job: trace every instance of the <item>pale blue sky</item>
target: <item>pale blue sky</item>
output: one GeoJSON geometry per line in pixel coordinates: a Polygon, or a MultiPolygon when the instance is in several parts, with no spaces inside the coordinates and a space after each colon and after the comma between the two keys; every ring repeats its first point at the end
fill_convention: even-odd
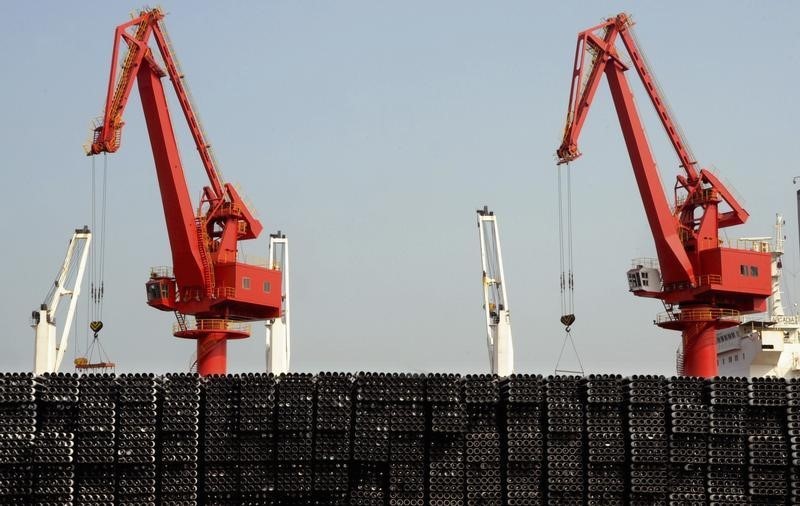
{"type": "MultiPolygon", "coordinates": [[[[554,156],[564,119],[576,33],[624,9],[634,15],[638,36],[699,161],[715,168],[741,194],[752,220],[728,236],[771,235],[776,211],[787,215],[789,299],[797,289],[797,228],[792,177],[800,174],[796,162],[800,33],[796,2],[367,2],[166,2],[167,25],[224,175],[243,189],[265,226],[264,239],[245,246],[248,253],[265,256],[267,232],[282,229],[291,239],[293,273],[293,365],[296,370],[484,371],[487,365],[481,304],[479,252],[474,210],[487,203],[499,216],[519,372],[552,373],[563,337],[559,317],[556,172],[554,156]]],[[[6,191],[0,228],[7,249],[0,270],[6,289],[0,313],[4,326],[0,370],[30,369],[34,338],[27,319],[47,291],[72,229],[89,222],[89,161],[82,152],[90,121],[103,106],[114,27],[128,18],[127,5],[99,2],[1,2],[0,142],[6,191]]],[[[583,157],[573,164],[573,180],[577,321],[573,332],[588,372],[673,373],[677,335],[651,325],[660,303],[636,298],[627,293],[625,273],[632,258],[653,255],[652,243],[607,87],[603,82],[582,135],[583,157]]],[[[143,286],[151,266],[169,264],[170,256],[142,112],[134,90],[119,152],[110,157],[104,344],[121,371],[185,371],[194,344],[171,337],[172,316],[146,307],[143,286]]],[[[635,89],[666,185],[671,188],[678,168],[638,82],[635,89]]],[[[263,331],[258,325],[252,338],[229,345],[230,372],[264,370],[263,331]]],[[[204,177],[180,116],[175,116],[193,196],[197,196],[204,177]]]]}

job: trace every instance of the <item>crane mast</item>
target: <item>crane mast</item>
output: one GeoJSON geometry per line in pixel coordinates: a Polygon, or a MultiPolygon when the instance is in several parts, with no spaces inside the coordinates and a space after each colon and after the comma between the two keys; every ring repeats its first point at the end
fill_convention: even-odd
{"type": "Polygon", "coordinates": [[[715,331],[719,329],[737,325],[742,314],[764,311],[770,291],[770,254],[759,249],[758,243],[745,243],[743,247],[727,247],[719,237],[719,229],[745,223],[749,215],[730,192],[709,169],[700,169],[668,107],[633,33],[631,17],[623,13],[578,34],[565,130],[557,155],[559,165],[579,158],[578,139],[602,76],[606,76],[655,245],[658,262],[636,261],[628,274],[629,288],[635,295],[661,299],[667,311],[656,319],[657,326],[682,332],[685,375],[710,377],[717,374],[715,331]],[[677,175],[672,202],[668,200],[625,73],[630,66],[619,54],[616,44],[620,38],[669,138],[684,173],[677,175]]]}
{"type": "Polygon", "coordinates": [[[282,272],[282,305],[280,317],[267,320],[266,329],[266,348],[267,372],[278,375],[289,372],[290,364],[290,346],[291,342],[290,325],[289,258],[289,251],[288,240],[285,235],[279,232],[270,235],[269,250],[269,266],[282,272]]]}
{"type": "Polygon", "coordinates": [[[50,291],[38,310],[32,311],[32,326],[35,331],[35,344],[33,374],[55,373],[59,370],[66,350],[84,275],[91,244],[92,235],[88,227],[75,230],[69,243],[65,257],[50,291]],[[70,300],[60,338],[57,340],[56,313],[63,297],[69,297],[70,300]]]}
{"type": "Polygon", "coordinates": [[[239,241],[256,239],[264,228],[232,185],[223,181],[197,114],[163,22],[164,13],[158,8],[142,10],[135,18],[116,27],[104,114],[95,127],[86,150],[88,156],[116,152],[120,147],[124,111],[135,81],[137,82],[153,155],[173,261],[172,268],[154,268],[146,284],[148,305],[160,310],[174,312],[177,317],[174,336],[197,340],[198,371],[201,375],[226,373],[226,340],[247,337],[250,329],[241,323],[279,317],[281,305],[281,273],[267,266],[239,262],[239,241]],[[208,179],[197,207],[191,201],[162,81],[163,77],[169,77],[208,179]],[[160,63],[149,44],[153,39],[161,59],[160,63]],[[127,53],[121,57],[121,42],[127,47],[127,53]],[[186,317],[194,315],[194,323],[186,317]]]}
{"type": "Polygon", "coordinates": [[[487,336],[487,344],[491,373],[503,377],[513,374],[514,367],[513,344],[510,319],[510,311],[508,303],[497,219],[494,213],[485,206],[477,211],[477,220],[480,244],[482,271],[483,303],[487,336]]]}

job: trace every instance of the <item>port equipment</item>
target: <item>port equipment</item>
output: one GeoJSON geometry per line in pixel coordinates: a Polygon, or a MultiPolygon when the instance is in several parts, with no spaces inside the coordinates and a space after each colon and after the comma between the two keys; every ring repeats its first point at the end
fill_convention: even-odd
{"type": "Polygon", "coordinates": [[[174,336],[197,340],[197,369],[200,375],[226,373],[227,340],[249,337],[248,322],[281,317],[281,272],[268,266],[241,262],[239,256],[239,242],[258,238],[263,226],[232,184],[224,182],[201,124],[163,22],[164,14],[159,8],[141,10],[134,18],[116,27],[104,115],[96,121],[86,150],[88,156],[116,152],[120,146],[124,111],[134,83],[137,82],[155,164],[173,262],[172,268],[153,268],[146,286],[148,305],[160,310],[174,312],[177,320],[174,336]],[[204,186],[198,207],[192,204],[161,79],[168,75],[208,179],[208,185],[204,186]],[[160,56],[160,62],[148,42],[154,41],[160,56]],[[122,45],[127,46],[127,53],[120,58],[122,45]]]}
{"type": "Polygon", "coordinates": [[[477,223],[480,242],[482,273],[483,301],[487,335],[487,343],[491,373],[503,377],[513,374],[514,367],[513,344],[510,317],[505,281],[497,218],[494,213],[485,206],[477,211],[477,223]]]}
{"type": "Polygon", "coordinates": [[[289,246],[287,237],[279,231],[274,234],[270,234],[269,247],[269,266],[273,269],[280,271],[282,275],[281,300],[282,304],[280,317],[269,319],[266,324],[266,350],[267,372],[275,374],[288,373],[290,365],[290,327],[289,310],[290,302],[289,295],[289,246]]]}
{"type": "Polygon", "coordinates": [[[35,332],[35,346],[33,371],[36,375],[58,372],[65,353],[87,264],[92,236],[88,227],[75,230],[69,242],[66,254],[53,284],[39,309],[33,311],[31,324],[35,332]],[[56,313],[63,297],[70,299],[60,337],[57,341],[56,313]]]}
{"type": "Polygon", "coordinates": [[[659,88],[632,30],[633,22],[629,15],[622,13],[578,34],[565,130],[557,155],[559,165],[566,164],[581,156],[577,142],[602,76],[606,76],[655,244],[658,261],[636,261],[627,274],[630,290],[634,295],[659,299],[664,303],[666,312],[656,317],[655,324],[663,328],[682,331],[684,357],[684,374],[694,376],[712,377],[717,374],[715,330],[738,325],[743,314],[765,311],[770,289],[770,253],[761,250],[756,243],[725,245],[719,236],[719,229],[745,223],[749,216],[728,188],[708,169],[699,167],[659,88]],[[677,174],[672,204],[668,201],[625,73],[631,66],[636,70],[676,153],[683,173],[677,174]],[[615,46],[620,38],[630,58],[630,63],[622,58],[615,46]]]}

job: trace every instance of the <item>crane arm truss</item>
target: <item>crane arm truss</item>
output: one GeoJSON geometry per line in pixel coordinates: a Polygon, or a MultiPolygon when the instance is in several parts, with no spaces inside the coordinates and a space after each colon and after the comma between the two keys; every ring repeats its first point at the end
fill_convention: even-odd
{"type": "Polygon", "coordinates": [[[670,111],[632,31],[632,20],[627,14],[619,15],[578,34],[565,130],[557,155],[559,164],[567,163],[579,157],[578,140],[603,73],[607,78],[654,240],[664,279],[665,286],[695,285],[698,281],[692,254],[702,250],[718,247],[718,229],[744,223],[749,216],[732,194],[713,173],[705,169],[697,171],[695,159],[670,111]],[[630,86],[624,73],[629,67],[616,50],[616,42],[619,37],[622,41],[656,111],[684,171],[676,177],[674,204],[669,203],[663,189],[660,176],[640,118],[636,108],[630,86]],[[718,212],[716,205],[723,201],[730,207],[730,211],[718,212]],[[696,217],[696,208],[704,210],[700,217],[696,217]]]}
{"type": "Polygon", "coordinates": [[[282,305],[279,317],[267,320],[266,334],[267,372],[275,374],[288,373],[290,369],[291,345],[290,306],[289,251],[288,239],[283,233],[270,234],[268,264],[270,268],[280,271],[282,275],[281,300],[282,305]]]}
{"type": "Polygon", "coordinates": [[[478,228],[480,244],[482,269],[483,304],[484,308],[487,337],[487,346],[489,354],[491,372],[505,378],[513,373],[514,366],[513,345],[510,317],[498,228],[495,214],[486,207],[477,211],[478,217],[478,228]]]}
{"type": "Polygon", "coordinates": [[[156,166],[173,257],[175,278],[183,289],[199,290],[210,296],[214,293],[214,272],[212,263],[236,261],[237,241],[257,238],[263,227],[231,184],[223,182],[208,141],[197,115],[163,22],[164,14],[159,8],[141,11],[138,16],[116,28],[105,108],[101,123],[94,129],[87,155],[116,152],[120,145],[124,113],[135,79],[138,84],[156,166]],[[169,77],[210,183],[204,188],[198,216],[191,202],[161,80],[165,75],[169,77]],[[165,69],[156,60],[149,43],[153,38],[165,69]],[[120,59],[121,42],[127,46],[127,53],[120,59]]]}
{"type": "Polygon", "coordinates": [[[89,253],[92,235],[87,227],[75,231],[69,243],[66,254],[55,280],[53,286],[38,311],[34,311],[35,346],[34,363],[34,373],[39,374],[58,371],[63,360],[76,310],[89,253]],[[66,295],[70,300],[60,338],[56,342],[56,313],[62,300],[66,295]]]}

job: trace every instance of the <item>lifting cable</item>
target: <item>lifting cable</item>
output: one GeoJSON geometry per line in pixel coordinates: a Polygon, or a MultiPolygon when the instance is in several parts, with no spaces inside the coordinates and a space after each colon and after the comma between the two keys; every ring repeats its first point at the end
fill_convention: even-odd
{"type": "Polygon", "coordinates": [[[92,241],[90,253],[88,315],[89,327],[86,334],[85,355],[78,360],[76,356],[76,366],[80,363],[85,364],[91,364],[94,353],[98,353],[100,362],[109,362],[108,358],[102,345],[99,341],[99,334],[103,326],[103,304],[105,288],[104,284],[105,252],[107,217],[107,194],[108,182],[107,157],[104,153],[102,172],[99,177],[100,193],[98,207],[98,178],[95,157],[91,157],[91,215],[92,231],[97,239],[92,241]],[[91,330],[93,335],[90,339],[88,330],[91,330]],[[97,225],[99,219],[99,229],[97,225]]]}
{"type": "Polygon", "coordinates": [[[561,313],[560,322],[565,326],[565,336],[554,372],[577,373],[584,374],[584,368],[571,334],[571,326],[575,323],[574,304],[573,237],[572,226],[571,174],[569,163],[557,165],[558,179],[558,190],[559,210],[558,214],[559,226],[560,285],[561,301],[561,313]],[[568,340],[569,341],[579,366],[579,370],[566,370],[560,369],[561,359],[568,340]]]}

